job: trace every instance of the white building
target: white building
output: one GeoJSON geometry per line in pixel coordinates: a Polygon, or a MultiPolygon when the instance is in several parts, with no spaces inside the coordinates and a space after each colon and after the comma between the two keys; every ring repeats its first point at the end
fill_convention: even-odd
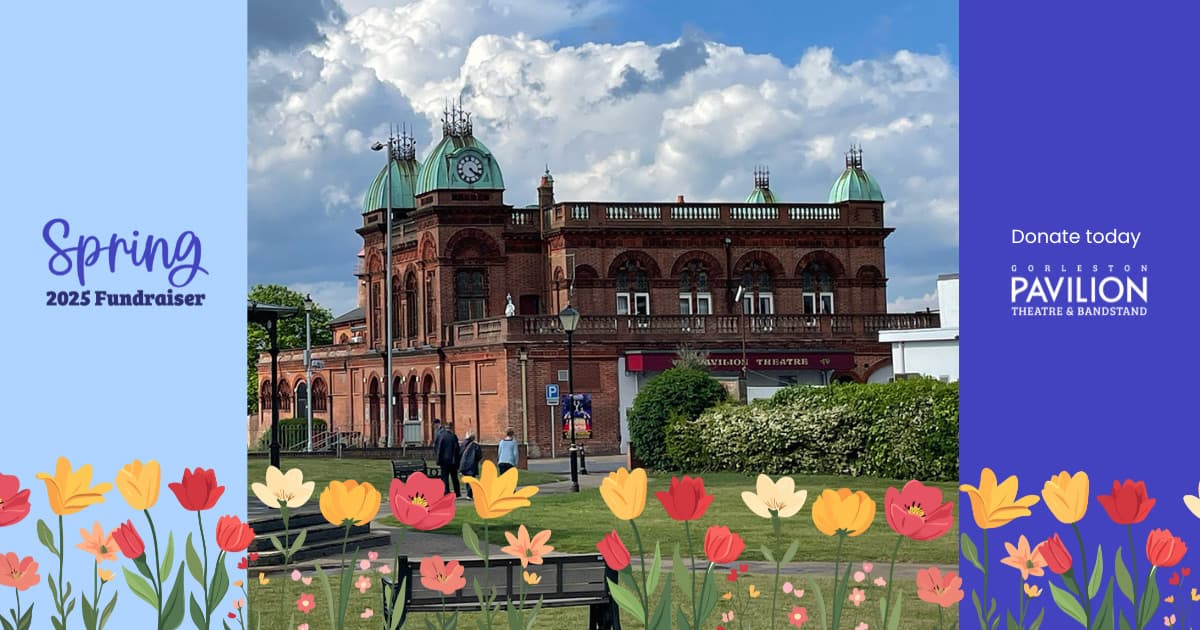
{"type": "Polygon", "coordinates": [[[894,378],[903,378],[910,375],[922,375],[949,381],[959,381],[959,306],[958,273],[939,275],[937,282],[937,288],[941,327],[932,329],[884,330],[879,332],[881,342],[890,343],[892,348],[892,369],[894,378]]]}

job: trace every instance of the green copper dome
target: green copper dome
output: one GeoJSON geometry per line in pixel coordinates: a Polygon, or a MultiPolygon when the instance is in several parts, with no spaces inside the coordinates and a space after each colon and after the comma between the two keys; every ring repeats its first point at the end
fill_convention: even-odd
{"type": "Polygon", "coordinates": [[[852,147],[846,156],[846,168],[830,189],[828,203],[837,203],[845,201],[885,201],[877,181],[868,174],[862,167],[862,149],[852,147]]]}
{"type": "MultiPolygon", "coordinates": [[[[420,168],[420,163],[413,158],[391,160],[390,165],[391,207],[397,209],[415,209],[415,204],[414,188],[420,168]]],[[[363,215],[374,211],[387,208],[389,201],[387,194],[388,182],[387,166],[379,172],[364,197],[363,204],[363,215]]]]}
{"type": "Polygon", "coordinates": [[[769,187],[769,170],[764,166],[757,166],[754,171],[754,188],[746,199],[746,203],[761,204],[774,204],[778,203],[775,197],[769,187]]]}
{"type": "Polygon", "coordinates": [[[488,148],[468,132],[447,134],[423,163],[416,181],[415,194],[420,195],[433,190],[454,189],[472,189],[503,190],[504,186],[501,169],[488,148]]]}

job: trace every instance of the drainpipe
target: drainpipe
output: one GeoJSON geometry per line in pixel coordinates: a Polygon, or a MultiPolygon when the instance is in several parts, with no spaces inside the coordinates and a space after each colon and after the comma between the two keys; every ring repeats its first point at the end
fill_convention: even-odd
{"type": "Polygon", "coordinates": [[[525,349],[521,347],[518,354],[521,370],[521,403],[523,427],[523,443],[526,449],[526,458],[528,458],[528,415],[527,392],[527,353],[525,349]]]}

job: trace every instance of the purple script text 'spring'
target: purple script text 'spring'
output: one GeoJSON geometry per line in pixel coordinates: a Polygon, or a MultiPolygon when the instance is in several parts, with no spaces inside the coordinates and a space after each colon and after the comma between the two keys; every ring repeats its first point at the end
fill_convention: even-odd
{"type": "Polygon", "coordinates": [[[139,231],[133,230],[130,240],[113,233],[106,243],[99,237],[80,234],[75,241],[69,241],[70,227],[68,220],[59,218],[48,221],[43,230],[44,241],[54,252],[47,261],[50,272],[58,276],[66,276],[74,271],[81,286],[86,286],[86,269],[106,261],[110,273],[117,273],[118,259],[127,260],[134,267],[142,267],[148,272],[154,271],[156,262],[166,271],[169,283],[176,288],[187,286],[198,273],[209,274],[201,265],[201,241],[195,233],[189,230],[180,234],[173,245],[165,238],[149,235],[139,240],[139,231]]]}

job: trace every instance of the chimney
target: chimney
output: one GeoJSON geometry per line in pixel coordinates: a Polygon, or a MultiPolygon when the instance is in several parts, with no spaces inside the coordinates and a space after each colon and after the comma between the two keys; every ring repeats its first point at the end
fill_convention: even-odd
{"type": "Polygon", "coordinates": [[[538,204],[540,209],[545,210],[553,206],[555,202],[553,185],[554,181],[549,171],[547,166],[546,170],[539,183],[538,190],[538,204]]]}
{"type": "Polygon", "coordinates": [[[681,204],[685,203],[685,199],[683,194],[677,196],[677,198],[676,203],[681,204]]]}

